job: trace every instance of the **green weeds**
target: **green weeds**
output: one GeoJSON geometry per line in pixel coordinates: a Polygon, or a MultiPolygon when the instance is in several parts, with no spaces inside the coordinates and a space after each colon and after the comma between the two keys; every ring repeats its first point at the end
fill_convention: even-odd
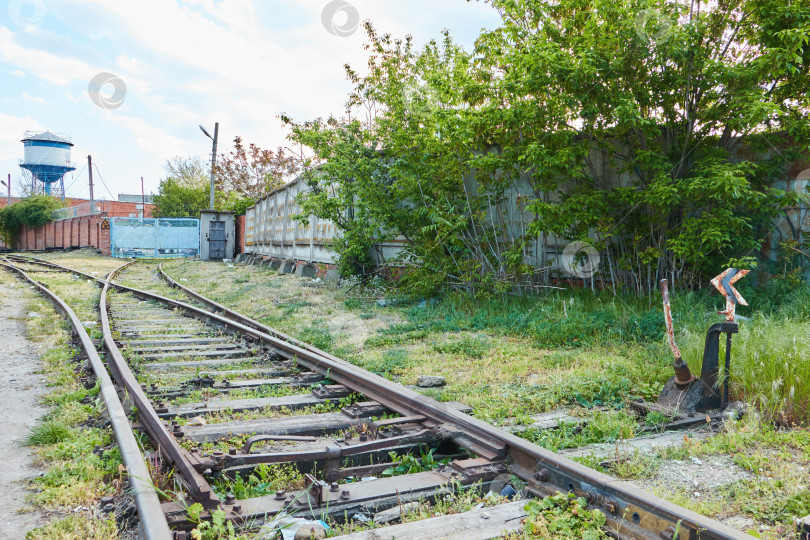
{"type": "Polygon", "coordinates": [[[300,330],[297,335],[298,339],[307,343],[321,350],[328,352],[335,342],[335,338],[331,333],[325,322],[321,319],[317,319],[308,326],[300,330]]]}
{"type": "Polygon", "coordinates": [[[293,464],[276,464],[272,465],[260,464],[246,478],[235,472],[233,479],[223,475],[211,485],[218,497],[224,499],[228,493],[233,493],[237,499],[244,499],[272,494],[279,490],[290,490],[304,487],[304,477],[293,464]]]}
{"type": "Polygon", "coordinates": [[[526,520],[524,529],[529,537],[544,538],[579,538],[585,540],[595,540],[608,537],[603,528],[606,522],[606,516],[598,510],[589,510],[587,501],[583,498],[578,498],[572,493],[558,494],[542,499],[532,499],[526,504],[525,509],[528,515],[526,520]]]}
{"type": "Polygon", "coordinates": [[[438,461],[434,459],[433,455],[435,448],[426,449],[424,447],[419,458],[410,454],[399,455],[395,452],[389,452],[389,458],[394,465],[384,470],[381,474],[382,477],[389,477],[398,476],[427,471],[438,468],[442,464],[447,465],[451,459],[448,458],[438,461]]]}
{"type": "Polygon", "coordinates": [[[244,538],[243,536],[237,536],[233,523],[227,520],[224,512],[220,507],[211,512],[211,521],[205,521],[200,517],[204,509],[201,504],[196,503],[185,509],[190,520],[197,525],[191,532],[191,536],[196,540],[236,540],[244,538]]]}
{"type": "Polygon", "coordinates": [[[412,361],[407,351],[403,349],[392,349],[383,352],[379,358],[369,358],[361,361],[361,366],[370,371],[388,378],[392,378],[393,376],[402,374],[407,367],[411,365],[412,361]]]}
{"type": "Polygon", "coordinates": [[[30,446],[46,446],[56,444],[71,438],[72,434],[71,430],[68,426],[61,422],[51,421],[46,421],[32,428],[26,440],[26,444],[30,446]]]}
{"type": "MultiPolygon", "coordinates": [[[[45,469],[45,473],[32,480],[30,502],[35,506],[54,514],[54,521],[27,534],[28,539],[106,539],[118,537],[118,529],[113,516],[107,519],[84,515],[72,515],[60,520],[59,513],[75,510],[78,506],[93,507],[101,496],[115,493],[114,481],[119,486],[125,483],[120,470],[121,457],[108,428],[86,426],[103,424],[100,418],[101,407],[98,397],[99,388],[82,368],[83,359],[71,345],[71,334],[67,323],[48,302],[33,296],[26,307],[40,316],[27,319],[27,334],[45,348],[41,357],[43,374],[50,392],[44,399],[45,403],[54,407],[31,432],[27,439],[28,444],[34,446],[36,459],[45,469]]],[[[95,302],[92,291],[93,286],[82,279],[77,280],[69,274],[48,273],[41,278],[58,294],[63,295],[83,320],[94,320],[95,302]]]]}
{"type": "Polygon", "coordinates": [[[460,354],[470,358],[481,358],[492,348],[488,338],[481,336],[476,337],[469,337],[463,338],[457,341],[452,341],[445,343],[434,344],[433,349],[437,352],[451,354],[460,354]]]}
{"type": "Polygon", "coordinates": [[[636,418],[622,411],[612,412],[601,412],[597,411],[590,422],[584,425],[571,422],[561,422],[557,429],[538,429],[530,428],[520,433],[521,437],[554,451],[567,448],[574,448],[597,443],[608,443],[631,438],[635,435],[638,426],[636,418]]]}
{"type": "Polygon", "coordinates": [[[108,540],[118,537],[118,529],[114,513],[105,518],[87,518],[83,516],[71,516],[51,522],[47,525],[34,529],[27,534],[27,540],[108,540]]]}

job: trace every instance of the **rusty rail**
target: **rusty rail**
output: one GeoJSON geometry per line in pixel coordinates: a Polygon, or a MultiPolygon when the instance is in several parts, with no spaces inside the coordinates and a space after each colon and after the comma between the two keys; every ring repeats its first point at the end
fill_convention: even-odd
{"type": "MultiPolygon", "coordinates": [[[[249,337],[273,348],[280,356],[296,359],[298,363],[380,403],[404,417],[423,417],[422,427],[440,429],[461,446],[474,452],[486,461],[508,463],[510,472],[527,482],[527,492],[535,496],[545,496],[558,492],[573,492],[587,499],[591,506],[602,510],[607,518],[607,527],[615,537],[626,539],[650,540],[663,538],[694,539],[744,539],[746,535],[713,519],[701,515],[654,496],[605,474],[600,473],[458,411],[423,395],[359,368],[343,360],[272,329],[206,298],[172,280],[161,270],[161,276],[199,302],[221,313],[214,313],[190,304],[119,284],[108,278],[105,289],[112,287],[146,300],[154,300],[175,308],[180,308],[192,317],[206,319],[222,326],[234,333],[249,337]]],[[[142,412],[160,422],[150,405],[142,412]]],[[[187,482],[195,483],[193,475],[184,475],[187,482]]],[[[185,462],[190,457],[181,455],[177,458],[185,462]]]]}
{"type": "Polygon", "coordinates": [[[194,468],[190,455],[177,441],[155,410],[151,402],[143,391],[112,336],[107,308],[107,295],[111,281],[120,269],[115,269],[108,277],[103,286],[99,303],[99,309],[105,349],[107,350],[110,368],[119,384],[126,389],[137,408],[139,417],[148,433],[159,446],[161,452],[169,458],[186,480],[193,498],[207,508],[214,508],[219,505],[219,499],[203,476],[194,468]]]}
{"type": "MultiPolygon", "coordinates": [[[[456,439],[465,447],[477,450],[482,457],[503,457],[510,463],[511,472],[526,481],[529,492],[539,496],[551,495],[558,491],[572,491],[585,497],[592,506],[600,508],[606,515],[609,528],[622,538],[658,540],[663,537],[674,538],[673,533],[678,530],[677,539],[743,539],[751,537],[718,521],[701,515],[643,491],[610,476],[593,470],[463,413],[453,410],[434,400],[353,365],[330,354],[303,343],[223,306],[183,286],[166,275],[161,269],[160,273],[168,282],[202,303],[217,309],[228,316],[210,314],[219,322],[270,344],[288,357],[296,357],[299,363],[381,403],[405,416],[422,415],[431,423],[457,431],[456,439]]],[[[152,298],[201,314],[203,310],[180,302],[137,291],[152,298]]]]}
{"type": "Polygon", "coordinates": [[[58,296],[42,284],[31,278],[26,272],[7,261],[0,264],[11,271],[15,272],[28,281],[50,300],[70,321],[74,332],[78,337],[101,386],[100,392],[108,412],[110,421],[129,479],[138,512],[141,537],[150,540],[170,540],[172,536],[155,489],[150,480],[150,474],[123,407],[119,399],[112,381],[88,334],[73,310],[58,296]]]}

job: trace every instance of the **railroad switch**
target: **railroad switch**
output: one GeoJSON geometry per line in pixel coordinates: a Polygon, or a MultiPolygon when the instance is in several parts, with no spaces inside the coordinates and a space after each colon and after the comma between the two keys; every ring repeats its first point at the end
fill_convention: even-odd
{"type": "MultiPolygon", "coordinates": [[[[642,412],[659,412],[675,416],[674,423],[681,425],[686,418],[695,418],[696,413],[716,412],[709,417],[719,418],[721,410],[729,406],[729,387],[732,335],[739,332],[739,327],[736,321],[736,304],[749,305],[732,285],[749,271],[730,268],[713,279],[712,284],[726,297],[726,309],[717,313],[727,316],[725,321],[711,325],[706,335],[701,374],[699,378],[693,375],[687,363],[682,359],[680,351],[675,343],[672,316],[666,278],[661,281],[661,285],[668,344],[675,358],[673,365],[674,375],[668,380],[660,394],[657,403],[635,402],[631,406],[642,412]],[[724,333],[726,337],[724,376],[721,382],[719,353],[720,339],[724,333]]],[[[698,417],[695,422],[703,420],[698,417]]]]}

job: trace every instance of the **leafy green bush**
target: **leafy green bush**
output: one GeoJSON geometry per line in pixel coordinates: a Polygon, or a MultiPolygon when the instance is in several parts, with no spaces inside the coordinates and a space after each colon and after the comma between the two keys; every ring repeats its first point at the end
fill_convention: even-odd
{"type": "Polygon", "coordinates": [[[771,0],[709,3],[700,11],[679,0],[597,3],[577,0],[489,1],[503,19],[491,29],[482,31],[468,52],[447,32],[418,49],[413,39],[398,39],[366,23],[368,57],[361,68],[345,66],[351,86],[348,117],[298,122],[282,114],[293,142],[308,148],[304,178],[310,190],[299,197],[303,215],[332,220],[343,233],[332,243],[343,272],[369,272],[373,247],[401,236],[404,246],[402,284],[417,295],[458,288],[477,296],[522,288],[532,270],[544,264],[532,247],[539,238],[589,241],[602,253],[598,277],[610,278],[614,286],[643,296],[676,270],[672,290],[700,288],[723,265],[749,263],[783,211],[806,202],[806,194],[773,188],[789,178],[785,171],[800,163],[810,128],[808,115],[808,3],[771,0]],[[640,30],[637,14],[653,8],[661,19],[640,30]],[[687,121],[683,117],[683,87],[693,94],[687,121]],[[741,32],[732,11],[750,13],[741,32]],[[740,56],[736,50],[756,49],[757,55],[740,56]],[[649,39],[654,26],[665,39],[649,39]],[[366,119],[366,110],[385,110],[366,119]]]}
{"type": "Polygon", "coordinates": [[[0,210],[0,236],[7,245],[14,245],[23,226],[38,227],[52,221],[52,215],[54,210],[64,207],[63,201],[47,195],[36,195],[8,205],[0,210]]]}

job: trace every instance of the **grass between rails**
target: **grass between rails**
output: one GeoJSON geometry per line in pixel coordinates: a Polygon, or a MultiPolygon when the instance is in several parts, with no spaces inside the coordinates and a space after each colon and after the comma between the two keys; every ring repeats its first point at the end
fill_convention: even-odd
{"type": "MultiPolygon", "coordinates": [[[[393,380],[412,385],[420,374],[444,375],[448,386],[423,392],[443,401],[458,400],[475,407],[475,415],[492,422],[529,423],[529,415],[576,404],[591,421],[583,428],[564,424],[556,431],[525,431],[523,436],[554,450],[632,437],[638,425],[634,418],[622,412],[610,414],[589,409],[620,408],[634,397],[655,398],[671,372],[671,355],[663,339],[663,322],[658,299],[615,299],[612,295],[583,292],[551,293],[538,298],[481,300],[458,297],[436,302],[387,301],[384,307],[373,299],[352,297],[339,290],[309,287],[295,277],[281,276],[262,268],[179,261],[166,264],[169,275],[233,308],[393,380]],[[224,284],[211,284],[204,276],[222,271],[224,284]],[[358,324],[335,324],[335,319],[358,324]]],[[[733,338],[732,397],[755,403],[766,426],[807,425],[810,390],[810,291],[805,287],[786,292],[778,281],[756,289],[747,284],[740,288],[752,306],[739,311],[752,320],[741,321],[740,333],[733,338]]],[[[784,453],[776,439],[763,438],[753,455],[780,455],[785,484],[769,483],[764,491],[755,481],[711,493],[716,503],[695,500],[693,493],[663,486],[656,491],[666,498],[722,519],[731,515],[746,516],[763,537],[789,537],[792,517],[810,513],[804,504],[807,481],[798,474],[808,447],[784,453]],[[780,491],[789,495],[783,499],[771,495],[780,491]],[[720,511],[730,499],[729,511],[720,511]]],[[[695,374],[700,372],[706,329],[719,319],[722,298],[713,291],[672,294],[678,344],[695,374]]],[[[710,450],[742,460],[736,443],[710,450]]],[[[625,465],[655,475],[656,460],[625,465]]],[[[712,446],[691,446],[687,450],[702,453],[712,446]]],[[[662,462],[678,455],[656,457],[662,462]]],[[[776,433],[803,432],[801,428],[776,433]]]]}
{"type": "MultiPolygon", "coordinates": [[[[653,398],[671,373],[671,355],[663,340],[664,327],[658,298],[617,298],[606,292],[597,295],[588,291],[548,293],[540,297],[475,300],[462,296],[427,302],[388,301],[386,308],[371,300],[347,296],[341,291],[305,286],[294,276],[279,276],[265,268],[171,260],[164,265],[170,274],[231,307],[380,374],[409,385],[421,374],[446,375],[448,387],[430,393],[441,400],[463,400],[475,408],[477,416],[496,422],[516,414],[544,412],[561,404],[600,405],[636,397],[653,398]],[[213,282],[208,278],[213,272],[223,277],[213,282]]],[[[753,319],[742,323],[740,334],[733,338],[732,397],[756,402],[768,417],[785,423],[810,422],[807,397],[810,393],[810,291],[806,286],[787,293],[782,282],[775,281],[756,289],[746,283],[741,289],[753,306],[739,310],[753,319]]],[[[673,310],[676,320],[676,338],[692,371],[699,374],[706,330],[721,318],[716,313],[723,299],[712,291],[673,294],[673,310]]]]}
{"type": "MultiPolygon", "coordinates": [[[[30,539],[105,539],[118,537],[118,530],[114,517],[102,518],[93,510],[99,497],[113,493],[118,488],[113,486],[116,479],[120,487],[120,455],[113,444],[110,430],[102,425],[99,417],[103,407],[96,398],[98,391],[81,367],[81,361],[71,343],[67,323],[54,309],[48,301],[25,289],[28,300],[27,313],[37,314],[27,319],[27,334],[44,352],[41,359],[46,383],[51,390],[44,400],[53,408],[31,432],[27,442],[34,447],[38,461],[47,471],[32,482],[33,493],[30,500],[33,505],[61,516],[47,525],[30,531],[26,536],[30,539]]],[[[2,271],[0,280],[15,280],[2,271]]]]}
{"type": "Polygon", "coordinates": [[[43,253],[35,254],[34,257],[89,274],[102,279],[111,271],[125,263],[125,260],[106,257],[100,255],[92,249],[83,249],[66,252],[60,252],[56,251],[48,253],[43,253]]]}
{"type": "MultiPolygon", "coordinates": [[[[585,292],[555,293],[532,299],[471,300],[459,297],[437,302],[390,302],[384,307],[370,299],[348,297],[341,291],[303,286],[303,281],[290,276],[281,277],[263,268],[173,260],[165,265],[170,276],[189,280],[185,284],[233,308],[392,379],[411,385],[419,374],[445,375],[449,385],[425,392],[442,400],[458,399],[475,407],[477,416],[498,423],[510,418],[522,422],[528,415],[565,405],[621,407],[631,397],[654,398],[671,372],[669,352],[662,340],[657,298],[625,301],[585,292]]],[[[757,403],[765,421],[784,425],[808,423],[807,398],[810,393],[810,368],[808,343],[810,296],[806,289],[779,293],[779,284],[742,291],[753,307],[740,312],[753,320],[741,322],[741,333],[733,338],[732,396],[757,403]]],[[[662,487],[658,492],[664,497],[718,518],[737,513],[774,527],[769,531],[757,530],[763,536],[786,537],[790,518],[805,511],[807,444],[798,439],[796,448],[784,451],[778,438],[765,438],[766,428],[750,427],[759,440],[755,450],[734,443],[705,451],[759,462],[768,457],[775,483],[763,478],[714,491],[701,501],[687,490],[662,487]]],[[[677,340],[693,371],[699,373],[706,328],[716,321],[721,298],[714,294],[673,293],[677,340]]],[[[632,426],[626,416],[594,414],[589,431],[563,428],[553,435],[525,433],[547,447],[560,448],[632,436],[632,426]]],[[[678,458],[678,454],[665,455],[626,465],[628,471],[638,470],[654,476],[658,462],[678,458]]]]}

